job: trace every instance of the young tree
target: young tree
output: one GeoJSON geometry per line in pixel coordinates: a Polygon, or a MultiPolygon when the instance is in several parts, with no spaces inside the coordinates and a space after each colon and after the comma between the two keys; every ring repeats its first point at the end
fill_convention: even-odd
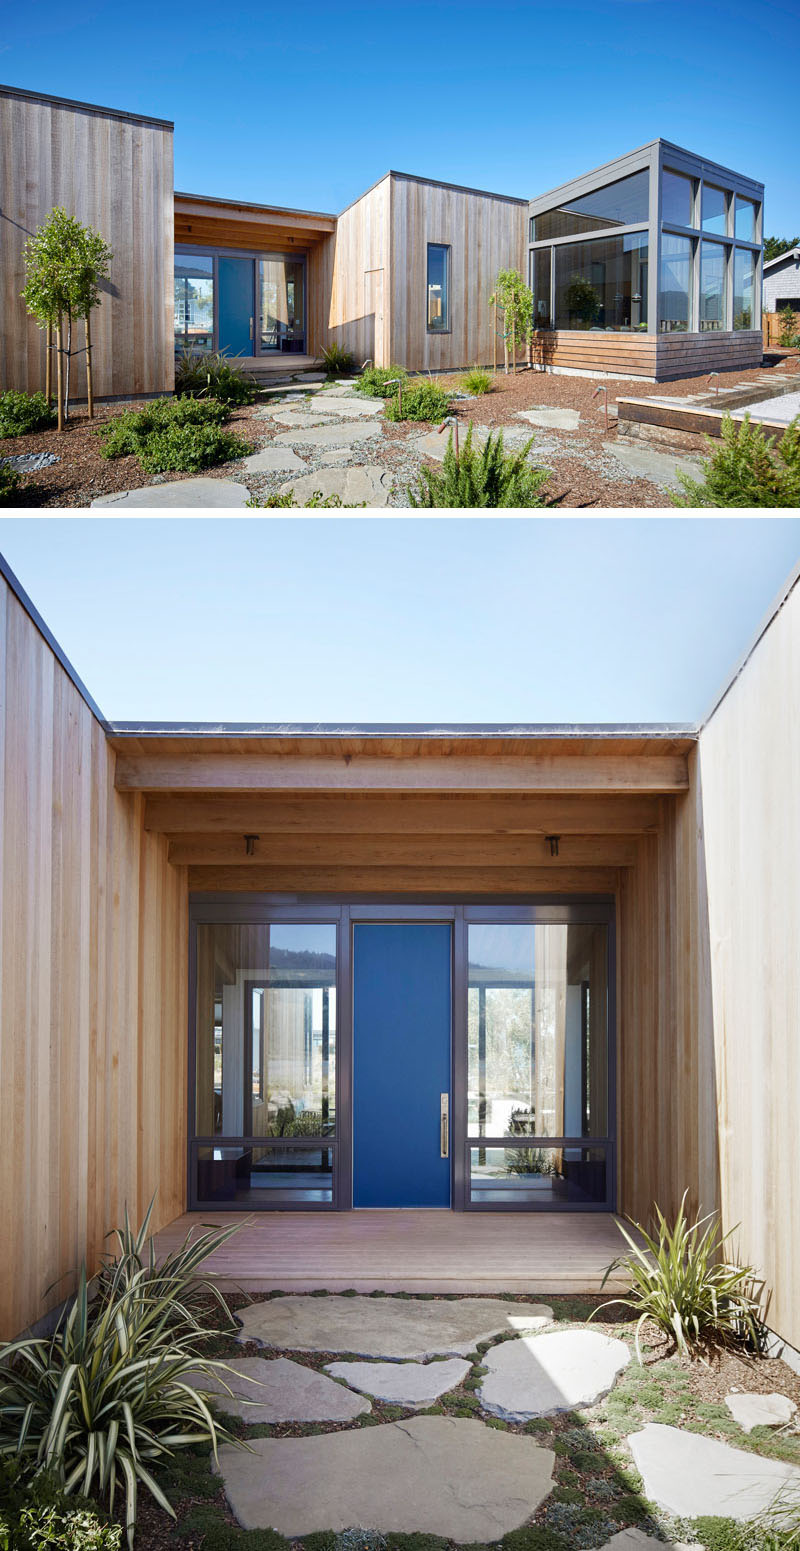
{"type": "Polygon", "coordinates": [[[498,274],[494,291],[489,303],[503,313],[504,369],[508,374],[509,350],[510,345],[513,371],[516,371],[516,354],[517,344],[530,339],[532,334],[533,314],[533,293],[516,270],[501,270],[498,274]]]}
{"type": "Polygon", "coordinates": [[[85,323],[89,417],[93,417],[93,391],[90,312],[100,303],[100,283],[109,276],[112,251],[98,232],[82,224],[57,206],[25,246],[26,283],[22,295],[28,310],[40,325],[47,329],[49,346],[52,329],[56,331],[58,411],[59,430],[69,414],[70,368],[72,353],[73,322],[82,319],[85,323]],[[63,342],[63,322],[66,317],[66,346],[63,342]]]}

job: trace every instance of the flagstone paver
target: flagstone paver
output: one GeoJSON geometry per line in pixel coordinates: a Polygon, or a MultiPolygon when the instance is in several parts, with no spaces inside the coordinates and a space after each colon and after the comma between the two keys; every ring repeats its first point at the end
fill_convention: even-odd
{"type": "Polygon", "coordinates": [[[338,495],[344,504],[356,505],[364,503],[370,507],[384,507],[388,504],[393,482],[391,475],[379,465],[359,465],[352,467],[330,467],[307,473],[281,487],[281,494],[293,491],[298,504],[302,504],[315,492],[319,492],[323,497],[338,495]]]}
{"type": "Polygon", "coordinates": [[[290,448],[267,445],[243,460],[242,468],[245,473],[280,472],[290,472],[296,469],[302,471],[307,467],[290,448]]]}
{"type": "Polygon", "coordinates": [[[528,1520],[551,1490],[554,1455],[531,1438],[494,1430],[477,1421],[440,1417],[418,1417],[385,1425],[303,1438],[252,1440],[252,1454],[226,1445],[220,1449],[220,1468],[233,1513],[245,1528],[273,1528],[291,1538],[319,1530],[339,1531],[355,1525],[386,1532],[435,1534],[461,1541],[494,1541],[528,1520]]]}
{"type": "Polygon", "coordinates": [[[265,1345],[287,1351],[345,1352],[373,1358],[424,1359],[436,1356],[468,1356],[479,1343],[504,1333],[542,1328],[553,1320],[553,1308],[542,1304],[521,1304],[486,1298],[443,1299],[439,1300],[331,1296],[323,1298],[295,1294],[248,1305],[239,1311],[242,1341],[256,1340],[265,1345]]]}
{"type": "Polygon", "coordinates": [[[593,1403],[612,1388],[618,1374],[630,1362],[630,1351],[624,1342],[597,1332],[580,1329],[528,1336],[493,1347],[483,1356],[483,1364],[490,1370],[480,1386],[479,1397],[483,1407],[504,1420],[523,1421],[593,1403]]]}
{"type": "Polygon", "coordinates": [[[382,436],[382,426],[371,419],[328,424],[321,424],[316,427],[296,429],[294,426],[277,434],[273,443],[300,447],[323,448],[334,446],[348,446],[354,443],[382,436]]]}
{"type": "Polygon", "coordinates": [[[602,443],[603,450],[630,475],[646,479],[659,487],[679,491],[681,487],[677,476],[678,470],[695,479],[701,478],[705,461],[700,457],[672,452],[659,451],[641,441],[633,441],[625,436],[616,440],[602,443]]]}
{"type": "Polygon", "coordinates": [[[371,1403],[325,1375],[286,1358],[265,1359],[255,1356],[228,1360],[228,1368],[235,1371],[222,1371],[209,1375],[194,1373],[188,1377],[194,1387],[219,1397],[217,1404],[223,1412],[238,1416],[250,1423],[347,1421],[371,1411],[371,1403]],[[233,1394],[227,1393],[226,1384],[233,1394]]]}
{"type": "Polygon", "coordinates": [[[111,506],[150,508],[225,508],[245,506],[249,498],[249,492],[246,486],[238,481],[205,477],[198,477],[172,481],[166,481],[128,491],[121,491],[95,498],[91,503],[92,507],[111,506]]]}
{"type": "Polygon", "coordinates": [[[789,1398],[778,1393],[766,1394],[733,1392],[725,1396],[725,1403],[734,1418],[747,1434],[756,1426],[779,1427],[791,1421],[797,1409],[796,1404],[789,1398]]]}
{"type": "Polygon", "coordinates": [[[755,1518],[770,1506],[780,1491],[785,1500],[796,1495],[800,1506],[800,1469],[785,1462],[758,1456],[696,1433],[683,1431],[663,1424],[649,1423],[639,1432],[631,1435],[628,1440],[636,1467],[643,1478],[645,1496],[676,1517],[693,1518],[704,1516],[733,1518],[740,1521],[755,1518]]]}
{"type": "Polygon", "coordinates": [[[327,1372],[344,1381],[354,1389],[388,1403],[413,1407],[429,1405],[461,1383],[470,1371],[470,1362],[457,1358],[439,1362],[422,1363],[414,1362],[337,1362],[326,1365],[327,1372]]]}
{"type": "Polygon", "coordinates": [[[618,1532],[602,1547],[600,1551],[700,1551],[696,1543],[673,1541],[666,1543],[646,1534],[642,1530],[631,1527],[618,1532]]]}
{"type": "Polygon", "coordinates": [[[314,410],[306,410],[299,407],[295,408],[291,407],[277,407],[270,412],[270,418],[278,424],[288,428],[306,429],[332,423],[329,417],[314,410]]]}
{"type": "MultiPolygon", "coordinates": [[[[531,439],[531,432],[518,426],[487,427],[473,422],[472,447],[477,451],[482,450],[489,434],[502,430],[504,446],[507,450],[515,450],[531,439]]],[[[447,426],[441,433],[435,429],[415,438],[410,444],[413,451],[438,461],[443,461],[447,448],[451,426],[447,426]]],[[[459,431],[459,449],[463,448],[468,429],[462,422],[459,431]]]]}
{"type": "Polygon", "coordinates": [[[323,394],[317,401],[318,406],[327,413],[354,417],[378,415],[385,407],[384,401],[380,399],[371,399],[351,393],[345,393],[337,394],[335,389],[323,394]]]}
{"type": "Polygon", "coordinates": [[[579,428],[581,419],[580,413],[576,410],[539,406],[528,410],[516,411],[516,417],[527,421],[534,426],[564,430],[575,430],[579,428]]]}

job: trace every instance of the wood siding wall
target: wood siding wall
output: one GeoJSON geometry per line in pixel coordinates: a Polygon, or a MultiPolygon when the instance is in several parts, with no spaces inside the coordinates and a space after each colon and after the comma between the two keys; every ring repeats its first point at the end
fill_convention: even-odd
{"type": "MultiPolygon", "coordinates": [[[[494,360],[493,315],[488,303],[500,268],[513,268],[525,275],[528,206],[495,196],[427,183],[393,174],[391,205],[392,260],[390,340],[391,358],[413,370],[455,370],[476,362],[486,365],[494,360]],[[426,322],[427,243],[450,245],[450,333],[428,334],[426,322]]],[[[503,361],[502,341],[497,340],[498,361],[503,361]]]]}
{"type": "Polygon", "coordinates": [[[168,1223],[185,1205],[187,871],[169,864],[164,838],[143,831],[143,797],[114,791],[115,756],[101,727],[24,609],[0,578],[0,861],[0,1135],[2,1139],[1,1242],[9,1251],[0,1270],[0,1338],[12,1336],[73,1290],[82,1257],[95,1269],[106,1233],[120,1222],[125,1203],[138,1218],[157,1189],[156,1225],[168,1223]]]}
{"type": "Polygon", "coordinates": [[[740,331],[724,333],[654,335],[560,330],[535,334],[532,348],[533,365],[557,371],[665,381],[720,371],[747,370],[760,365],[763,351],[760,331],[740,331]]]}
{"type": "Polygon", "coordinates": [[[390,179],[388,175],[338,217],[335,232],[310,251],[308,265],[309,317],[309,351],[316,354],[326,344],[337,343],[355,355],[358,366],[369,357],[379,365],[389,364],[390,312],[389,270],[390,260],[390,179]]]}
{"type": "Polygon", "coordinates": [[[711,950],[711,976],[719,1110],[722,1204],[726,1227],[741,1226],[737,1238],[742,1258],[756,1265],[774,1294],[768,1323],[798,1349],[800,1345],[800,935],[800,810],[797,791],[800,768],[800,585],[796,585],[700,737],[711,950]]]}
{"type": "MultiPolygon", "coordinates": [[[[92,317],[94,388],[97,397],[170,391],[174,381],[173,326],[173,138],[171,129],[105,114],[98,110],[0,93],[0,142],[6,152],[0,162],[0,389],[34,391],[45,388],[45,335],[28,316],[20,296],[24,283],[24,244],[56,205],[98,230],[113,250],[110,286],[92,317]]],[[[85,397],[85,357],[77,354],[71,363],[75,397],[85,397]]],[[[85,344],[83,325],[73,330],[73,350],[85,344]]]]}
{"type": "Polygon", "coordinates": [[[700,334],[674,334],[659,336],[657,344],[657,379],[666,381],[717,371],[741,371],[760,366],[763,354],[763,341],[761,330],[749,331],[742,330],[729,332],[711,332],[700,334]]]}

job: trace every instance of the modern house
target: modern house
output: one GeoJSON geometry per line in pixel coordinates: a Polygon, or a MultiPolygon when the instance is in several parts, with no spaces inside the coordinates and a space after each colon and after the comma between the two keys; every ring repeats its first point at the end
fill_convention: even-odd
{"type": "Polygon", "coordinates": [[[763,307],[765,312],[775,312],[787,306],[791,307],[796,313],[800,314],[800,247],[794,247],[775,258],[763,263],[763,307]]]}
{"type": "MultiPolygon", "coordinates": [[[[527,274],[536,298],[535,364],[546,370],[658,380],[759,364],[763,185],[659,139],[531,201],[390,171],[339,215],[173,191],[173,123],[0,86],[0,134],[7,154],[0,173],[0,386],[34,390],[44,384],[44,340],[21,305],[24,242],[58,203],[101,231],[114,251],[112,278],[95,327],[95,391],[100,398],[172,391],[175,351],[225,349],[258,373],[310,364],[329,342],[383,365],[396,360],[412,370],[442,371],[495,360],[498,351],[496,321],[488,300],[501,267],[527,274]]],[[[77,394],[84,392],[84,365],[77,356],[77,394]]]]}
{"type": "Polygon", "coordinates": [[[458,1235],[463,1261],[456,1287],[595,1287],[619,1243],[613,1213],[674,1212],[684,1191],[737,1230],[738,1249],[771,1286],[770,1325],[800,1347],[800,1050],[799,719],[790,712],[800,693],[800,570],[793,576],[701,726],[313,726],[112,724],[102,715],[6,565],[0,584],[3,691],[0,805],[0,1131],[2,1142],[0,1329],[10,1336],[71,1290],[82,1255],[93,1265],[126,1204],[139,1217],[155,1192],[157,1228],[247,1211],[254,1223],[238,1243],[237,1280],[263,1285],[269,1255],[276,1286],[378,1286],[375,1253],[388,1257],[391,1286],[436,1278],[440,1248],[458,1235]]]}

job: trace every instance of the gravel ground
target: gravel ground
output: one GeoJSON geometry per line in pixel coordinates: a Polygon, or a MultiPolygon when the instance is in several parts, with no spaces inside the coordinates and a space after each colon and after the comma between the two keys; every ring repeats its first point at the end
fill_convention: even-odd
{"type": "MultiPolygon", "coordinates": [[[[602,445],[616,440],[616,425],[612,409],[606,433],[602,400],[592,398],[596,383],[590,378],[555,376],[532,370],[521,370],[515,375],[498,374],[491,392],[478,398],[459,398],[453,407],[460,423],[528,430],[525,422],[516,418],[517,411],[536,407],[576,409],[582,417],[577,431],[531,428],[533,461],[553,471],[544,494],[561,509],[590,507],[670,509],[667,493],[646,479],[631,476],[602,445]]],[[[0,442],[0,455],[6,457],[43,453],[53,455],[59,461],[27,475],[31,485],[18,504],[25,507],[86,508],[99,495],[182,479],[180,474],[153,476],[143,472],[134,457],[105,461],[84,410],[75,413],[63,434],[53,430],[0,442]]],[[[388,506],[397,509],[407,508],[407,487],[416,485],[425,460],[410,445],[429,428],[423,424],[384,424],[381,439],[354,446],[347,461],[350,466],[379,464],[391,473],[394,483],[388,506]]],[[[279,401],[274,396],[234,411],[229,425],[260,448],[286,427],[263,416],[269,403],[282,408],[299,398],[296,392],[279,401]]],[[[624,380],[607,382],[610,407],[619,396],[680,397],[702,391],[706,378],[692,378],[666,384],[624,380]]],[[[244,480],[253,496],[263,500],[289,483],[287,474],[243,475],[240,465],[235,462],[203,472],[211,477],[244,480]]],[[[725,373],[720,379],[722,388],[742,382],[769,385],[776,372],[800,378],[800,358],[774,358],[773,364],[749,372],[725,373]]],[[[298,448],[307,472],[322,472],[343,460],[326,458],[326,449],[298,448]]],[[[117,404],[98,407],[95,425],[115,415],[124,406],[117,404]]],[[[324,411],[325,392],[314,393],[313,409],[324,411]]],[[[460,388],[460,377],[435,379],[441,384],[460,388]]],[[[309,407],[301,396],[298,408],[309,407]]]]}

